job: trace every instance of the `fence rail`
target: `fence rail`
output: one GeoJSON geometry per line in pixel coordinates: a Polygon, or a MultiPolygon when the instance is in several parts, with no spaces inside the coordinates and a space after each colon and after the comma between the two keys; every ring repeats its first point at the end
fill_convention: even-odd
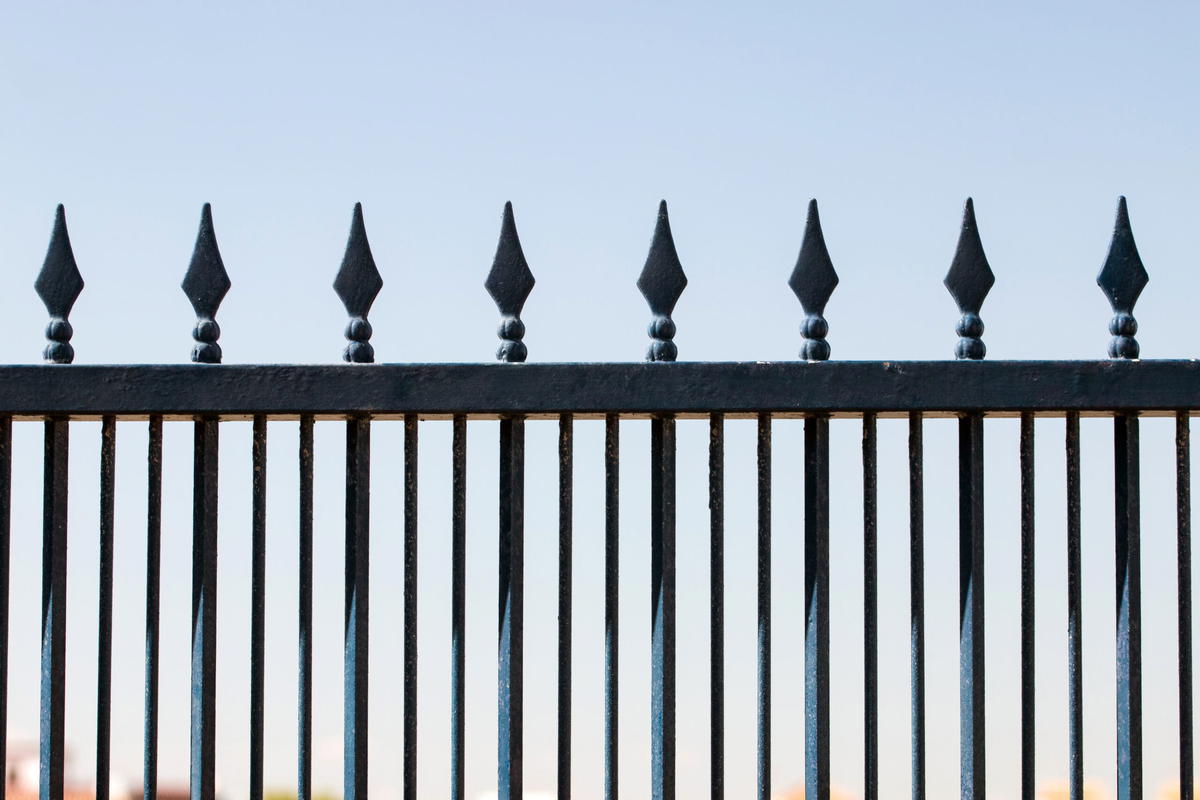
{"type": "MultiPolygon", "coordinates": [[[[1109,253],[1097,281],[1113,306],[1108,361],[986,361],[980,310],[994,279],[981,244],[972,203],[967,201],[957,248],[945,283],[960,311],[955,361],[831,362],[824,308],[838,282],[813,201],[796,266],[788,281],[803,309],[801,361],[784,363],[369,364],[375,360],[368,314],[383,282],[370,251],[361,206],[355,206],[346,254],[333,286],[349,313],[343,365],[220,365],[218,309],[230,287],[207,204],[183,287],[197,315],[191,365],[75,366],[69,312],[83,288],[60,205],[37,289],[50,315],[43,366],[0,366],[0,733],[0,762],[5,741],[12,421],[45,420],[40,789],[43,800],[63,798],[66,559],[69,430],[71,420],[102,419],[97,759],[96,796],[107,799],[110,725],[114,481],[117,419],[149,420],[144,795],[156,798],[163,420],[188,419],[195,423],[191,732],[191,796],[197,800],[214,798],[217,558],[217,458],[222,420],[253,419],[251,734],[251,799],[262,800],[267,420],[300,420],[298,793],[311,797],[312,700],[313,428],[315,419],[346,420],[345,798],[366,800],[371,439],[372,419],[404,420],[403,796],[416,798],[418,439],[421,419],[453,419],[451,739],[450,797],[463,800],[465,780],[465,543],[466,431],[469,419],[499,418],[498,785],[501,800],[522,797],[523,709],[524,430],[527,418],[559,420],[558,797],[571,795],[573,422],[584,417],[605,419],[605,564],[604,797],[618,797],[618,680],[619,428],[622,418],[651,419],[651,775],[655,800],[675,797],[676,419],[710,420],[711,797],[724,797],[724,421],[737,416],[758,420],[757,796],[769,800],[771,789],[771,421],[785,417],[804,418],[804,755],[806,798],[829,798],[830,746],[829,419],[842,415],[862,419],[865,787],[868,800],[879,797],[876,421],[886,416],[907,418],[909,427],[912,798],[926,796],[923,418],[940,414],[959,417],[961,797],[985,797],[983,418],[1002,414],[1020,417],[1022,798],[1034,793],[1034,435],[1037,416],[1066,416],[1070,793],[1083,798],[1079,418],[1096,414],[1114,419],[1116,554],[1116,721],[1119,798],[1142,797],[1139,481],[1139,417],[1174,416],[1177,434],[1180,781],[1184,798],[1192,798],[1192,714],[1189,418],[1200,406],[1200,362],[1139,360],[1133,307],[1146,281],[1122,197],[1109,253]]],[[[649,362],[674,362],[678,355],[672,311],[687,282],[674,245],[664,202],[638,286],[651,309],[649,362]]],[[[524,362],[528,353],[520,314],[534,284],[507,204],[494,263],[484,285],[501,311],[499,361],[524,362]]]]}

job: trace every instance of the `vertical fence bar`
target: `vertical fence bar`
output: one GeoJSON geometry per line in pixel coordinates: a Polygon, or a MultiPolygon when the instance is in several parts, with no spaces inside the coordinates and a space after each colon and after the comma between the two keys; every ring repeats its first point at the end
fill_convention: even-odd
{"type": "Polygon", "coordinates": [[[829,507],[828,417],[812,416],[805,419],[805,665],[805,797],[814,800],[828,800],[830,788],[829,757],[829,619],[828,513],[829,507]]]}
{"type": "MultiPolygon", "coordinates": [[[[9,612],[11,514],[11,416],[0,416],[0,764],[7,765],[7,739],[9,612]]],[[[0,800],[6,800],[6,786],[0,786],[0,800]]],[[[0,782],[7,784],[6,780],[0,782]]]]}
{"type": "Polygon", "coordinates": [[[960,749],[961,797],[965,800],[984,800],[986,794],[984,688],[984,622],[983,417],[979,414],[966,414],[959,419],[959,502],[960,510],[959,553],[960,577],[960,749]]]}
{"type": "Polygon", "coordinates": [[[403,580],[404,608],[403,631],[404,644],[403,705],[404,752],[403,763],[403,800],[415,800],[417,788],[417,723],[418,715],[417,685],[418,652],[417,637],[418,587],[417,583],[418,555],[418,422],[416,414],[407,414],[404,419],[404,571],[403,580]]]}
{"type": "Polygon", "coordinates": [[[97,800],[108,800],[110,783],[112,644],[114,518],[116,421],[114,416],[104,416],[102,420],[100,466],[100,520],[97,676],[97,711],[96,774],[95,791],[97,800]]]}
{"type": "Polygon", "coordinates": [[[42,631],[40,706],[40,800],[61,800],[63,793],[66,571],[67,563],[68,421],[64,418],[52,418],[45,421],[44,492],[42,631]]]}
{"type": "Polygon", "coordinates": [[[298,592],[298,728],[297,800],[311,800],[312,770],[312,652],[313,568],[313,482],[314,448],[313,444],[314,418],[310,413],[300,416],[299,428],[298,465],[299,469],[298,592]]]}
{"type": "Polygon", "coordinates": [[[1190,436],[1190,414],[1185,410],[1176,413],[1177,521],[1177,571],[1179,703],[1179,744],[1180,800],[1192,800],[1194,791],[1193,762],[1193,733],[1191,569],[1190,436]]]}
{"type": "Polygon", "coordinates": [[[452,450],[451,555],[452,567],[451,584],[452,620],[451,643],[451,763],[450,768],[451,800],[464,800],[465,794],[465,562],[466,499],[466,416],[455,415],[452,422],[452,450]]]}
{"type": "Polygon", "coordinates": [[[920,412],[910,412],[908,444],[909,472],[910,581],[910,636],[911,746],[911,800],[925,800],[925,701],[924,614],[924,525],[923,502],[923,420],[920,412]]]}
{"type": "Polygon", "coordinates": [[[264,705],[265,689],[265,590],[266,568],[266,496],[267,420],[264,415],[255,415],[252,425],[252,549],[251,627],[250,724],[250,800],[262,800],[263,790],[264,705]]]}
{"type": "Polygon", "coordinates": [[[1021,800],[1034,800],[1035,787],[1035,598],[1034,505],[1035,501],[1034,468],[1034,416],[1024,412],[1020,419],[1019,445],[1021,509],[1020,520],[1021,536],[1020,541],[1021,561],[1020,584],[1021,646],[1021,800]]]}
{"type": "Polygon", "coordinates": [[[757,552],[757,611],[758,617],[757,666],[758,700],[757,713],[757,783],[759,800],[770,800],[771,791],[771,416],[767,413],[759,413],[757,421],[757,517],[758,529],[757,552]]]}
{"type": "Polygon", "coordinates": [[[1117,768],[1118,800],[1141,800],[1142,788],[1141,633],[1140,624],[1140,494],[1139,471],[1139,421],[1136,413],[1121,413],[1114,417],[1115,484],[1116,600],[1117,768]]]}
{"type": "Polygon", "coordinates": [[[864,639],[864,800],[878,800],[878,710],[877,529],[877,427],[875,414],[869,413],[863,415],[862,450],[863,480],[863,525],[864,639]]]}
{"type": "Polygon", "coordinates": [[[520,800],[523,796],[523,578],[524,417],[517,415],[503,418],[500,424],[499,559],[498,731],[498,800],[520,800]]]}
{"type": "Polygon", "coordinates": [[[605,710],[604,751],[605,775],[604,800],[617,800],[619,783],[618,736],[619,702],[618,696],[619,666],[619,611],[618,598],[619,576],[619,419],[617,414],[607,414],[605,424],[605,675],[604,706],[605,710]]]}
{"type": "Polygon", "coordinates": [[[344,800],[366,800],[368,781],[368,677],[369,649],[368,630],[369,608],[370,449],[371,420],[367,415],[356,415],[347,420],[346,472],[345,611],[344,674],[344,800]]]}
{"type": "Polygon", "coordinates": [[[157,800],[157,782],[159,633],[161,538],[162,458],[162,415],[151,415],[148,424],[147,473],[147,538],[146,561],[145,652],[143,761],[143,800],[157,800]]]}
{"type": "Polygon", "coordinates": [[[709,468],[710,548],[710,774],[711,800],[723,800],[724,796],[724,510],[724,416],[718,412],[710,415],[709,468]]]}
{"type": "Polygon", "coordinates": [[[1069,792],[1070,800],[1083,800],[1083,773],[1082,652],[1081,558],[1079,414],[1071,411],[1066,417],[1066,524],[1068,626],[1067,631],[1068,690],[1069,792]]]}
{"type": "Polygon", "coordinates": [[[675,459],[675,418],[669,414],[653,418],[651,425],[651,586],[652,596],[651,637],[651,779],[653,800],[675,800],[675,607],[676,603],[675,558],[675,459]]]}
{"type": "Polygon", "coordinates": [[[559,560],[557,742],[557,800],[569,800],[571,792],[571,744],[572,628],[572,581],[573,475],[573,422],[570,414],[562,414],[559,418],[559,560]]]}
{"type": "Polygon", "coordinates": [[[215,717],[217,574],[218,521],[218,450],[219,422],[216,417],[196,417],[194,426],[193,531],[191,690],[190,796],[192,800],[215,800],[215,717]]]}

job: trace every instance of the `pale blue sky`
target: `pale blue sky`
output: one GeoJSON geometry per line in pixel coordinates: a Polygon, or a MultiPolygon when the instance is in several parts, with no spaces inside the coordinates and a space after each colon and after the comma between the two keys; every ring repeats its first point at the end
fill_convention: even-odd
{"type": "MultiPolygon", "coordinates": [[[[982,238],[998,281],[983,311],[990,358],[1104,357],[1108,308],[1093,279],[1105,252],[1117,196],[1124,193],[1151,280],[1137,309],[1144,357],[1190,357],[1197,352],[1189,302],[1200,290],[1195,260],[1200,12],[1194,4],[818,4],[344,4],[7,4],[0,13],[0,361],[38,360],[46,314],[30,288],[46,247],[55,203],[63,202],[86,288],[72,316],[78,363],[186,361],[193,315],[179,288],[203,202],[209,201],[233,288],[218,317],[227,362],[331,362],[340,358],[344,313],[330,288],[357,200],[385,283],[372,315],[379,361],[490,361],[497,313],[482,288],[505,200],[511,200],[536,285],[524,315],[531,361],[641,359],[649,315],[635,287],[660,198],[666,198],[689,285],[676,311],[681,359],[794,359],[800,308],[785,284],[799,245],[807,199],[816,196],[840,284],[827,310],[834,359],[951,357],[957,312],[942,286],[965,196],[974,195],[982,238]]],[[[996,421],[989,456],[989,709],[994,709],[989,782],[999,798],[1016,793],[1015,446],[1012,423],[996,421]]],[[[248,432],[234,423],[223,436],[220,781],[231,798],[246,790],[248,432]]],[[[706,519],[701,426],[681,426],[680,796],[700,793],[707,773],[706,519]]],[[[431,423],[422,430],[422,797],[446,792],[448,430],[431,423]]],[[[952,425],[929,425],[931,797],[954,795],[957,755],[952,425]]],[[[1168,425],[1145,424],[1147,775],[1153,787],[1172,775],[1172,500],[1168,425]]],[[[857,422],[834,424],[835,717],[834,780],[854,790],[861,779],[857,422]]],[[[553,431],[530,424],[527,787],[553,787],[553,502],[553,431]]],[[[372,780],[377,797],[397,796],[399,768],[398,644],[397,431],[381,424],[376,435],[372,780]]],[[[287,787],[294,768],[294,428],[272,425],[267,783],[287,787]]],[[[144,426],[129,423],[120,432],[114,770],[137,784],[139,771],[144,426]]],[[[729,796],[747,795],[753,782],[752,433],[735,424],[729,440],[729,796]]],[[[494,777],[494,428],[480,422],[472,429],[469,794],[485,791],[494,777]]],[[[907,576],[902,429],[881,426],[881,554],[884,781],[907,784],[907,576]]],[[[781,422],[776,443],[776,785],[800,778],[799,443],[797,428],[781,422]]],[[[644,796],[646,781],[646,429],[625,426],[623,609],[623,793],[644,796]]],[[[1087,424],[1088,774],[1111,784],[1111,522],[1107,423],[1087,424]]],[[[162,759],[164,780],[185,777],[190,431],[178,424],[167,431],[162,759]]],[[[599,796],[600,432],[581,423],[578,446],[577,797],[599,796]]],[[[340,789],[340,431],[332,423],[319,430],[317,784],[340,789]]],[[[1060,422],[1045,422],[1040,440],[1042,779],[1065,775],[1060,422]]],[[[73,442],[69,732],[82,773],[91,769],[96,430],[82,424],[73,442]]],[[[40,492],[36,426],[16,430],[11,735],[34,734],[40,492]]]]}

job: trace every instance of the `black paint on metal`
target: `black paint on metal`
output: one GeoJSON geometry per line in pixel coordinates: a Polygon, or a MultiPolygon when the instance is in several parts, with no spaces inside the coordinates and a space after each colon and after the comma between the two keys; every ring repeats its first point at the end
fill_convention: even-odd
{"type": "Polygon", "coordinates": [[[1178,621],[1180,628],[1180,719],[1180,800],[1193,800],[1192,679],[1192,429],[1187,411],[1181,411],[1175,417],[1175,451],[1176,545],[1178,621]]]}
{"type": "Polygon", "coordinates": [[[619,465],[620,425],[618,415],[606,415],[605,426],[605,534],[604,581],[605,589],[604,722],[604,796],[605,800],[617,800],[619,785],[619,696],[619,465]]]}
{"type": "Polygon", "coordinates": [[[959,519],[960,613],[960,775],[962,800],[982,800],[986,797],[984,613],[984,506],[983,417],[977,414],[968,414],[959,419],[959,519]]]}
{"type": "Polygon", "coordinates": [[[216,364],[222,361],[222,349],[218,343],[220,328],[214,318],[220,305],[231,286],[216,240],[210,204],[204,203],[199,229],[191,260],[181,286],[192,306],[197,318],[193,332],[194,344],[191,355],[191,361],[206,364],[216,364]]]}
{"type": "Polygon", "coordinates": [[[128,419],[145,419],[154,412],[182,419],[197,415],[242,418],[259,414],[293,416],[308,413],[341,420],[352,414],[400,417],[407,413],[447,417],[459,414],[498,416],[514,413],[529,415],[692,415],[705,418],[714,411],[733,415],[830,413],[856,416],[866,412],[903,416],[914,410],[927,413],[1054,414],[1077,411],[1109,416],[1115,411],[1130,410],[1173,417],[1177,409],[1200,407],[1200,360],[1139,361],[1106,359],[1100,361],[675,363],[669,370],[645,363],[527,364],[516,370],[500,364],[374,365],[368,370],[355,365],[227,365],[218,370],[198,365],[148,366],[0,366],[0,408],[15,417],[39,419],[59,415],[94,418],[109,414],[128,419]]]}
{"type": "Polygon", "coordinates": [[[829,498],[828,417],[811,415],[804,422],[805,582],[805,738],[805,798],[828,800],[830,789],[829,626],[829,498]]]}
{"type": "Polygon", "coordinates": [[[190,800],[215,800],[216,647],[218,528],[218,467],[219,423],[216,417],[197,417],[194,422],[192,593],[190,800]]]}
{"type": "Polygon", "coordinates": [[[406,415],[404,422],[404,533],[403,578],[404,611],[403,622],[403,744],[404,750],[402,800],[416,800],[418,759],[417,740],[418,702],[418,504],[418,468],[419,424],[416,415],[406,415]]]}
{"type": "Polygon", "coordinates": [[[675,418],[666,414],[651,420],[651,675],[651,800],[675,800],[675,707],[676,545],[675,532],[676,473],[675,418]]]}
{"type": "Polygon", "coordinates": [[[151,415],[148,424],[147,470],[147,524],[145,626],[144,726],[143,741],[143,800],[157,800],[157,757],[158,735],[160,593],[162,477],[162,431],[163,421],[161,415],[151,415]]]}
{"type": "Polygon", "coordinates": [[[350,318],[345,329],[345,337],[349,342],[343,352],[343,360],[352,363],[370,363],[374,361],[374,348],[369,342],[374,330],[366,317],[384,283],[375,263],[365,229],[361,203],[356,203],[353,211],[351,227],[342,263],[336,276],[333,287],[343,304],[350,318]]]}
{"type": "Polygon", "coordinates": [[[62,800],[64,775],[65,640],[66,634],[67,542],[68,452],[69,421],[64,418],[53,418],[45,421],[43,521],[40,707],[40,776],[39,795],[42,800],[62,800]]]}
{"type": "Polygon", "coordinates": [[[1180,800],[1193,800],[1194,785],[1193,780],[1194,762],[1193,745],[1192,626],[1191,598],[1192,592],[1191,559],[1190,418],[1187,412],[1181,411],[1176,416],[1177,523],[1177,574],[1179,717],[1180,800]]]}
{"type": "Polygon", "coordinates": [[[647,302],[654,317],[648,327],[648,333],[652,341],[647,351],[646,360],[652,362],[671,362],[676,361],[678,350],[673,340],[676,333],[676,326],[671,316],[678,300],[688,283],[677,254],[670,226],[666,201],[660,202],[654,234],[648,255],[636,285],[647,302]]]}
{"type": "Polygon", "coordinates": [[[518,363],[526,360],[528,352],[527,347],[523,342],[525,327],[520,317],[524,304],[536,282],[525,259],[516,228],[511,202],[506,202],[502,219],[502,228],[492,266],[484,286],[502,314],[497,336],[503,341],[496,353],[498,361],[518,363]]]}
{"type": "Polygon", "coordinates": [[[864,800],[878,800],[879,769],[878,672],[877,497],[877,428],[875,415],[869,414],[863,416],[862,443],[863,490],[863,529],[864,645],[864,800]]]}
{"type": "Polygon", "coordinates": [[[824,317],[825,306],[838,283],[838,277],[835,271],[826,246],[820,222],[816,199],[811,199],[809,205],[804,236],[798,258],[788,283],[800,301],[806,317],[801,326],[801,334],[805,340],[799,356],[806,361],[824,361],[829,359],[831,350],[826,340],[828,325],[824,317]]]}
{"type": "Polygon", "coordinates": [[[98,620],[97,679],[96,778],[95,788],[96,800],[109,800],[111,748],[112,643],[114,527],[116,420],[110,416],[102,419],[100,465],[99,563],[97,616],[98,620]]]}
{"type": "MultiPolygon", "coordinates": [[[[7,764],[7,730],[9,651],[9,626],[11,527],[11,424],[11,417],[0,415],[0,764],[7,764]]],[[[0,788],[0,800],[6,800],[7,785],[0,788]]]]}
{"type": "Polygon", "coordinates": [[[982,339],[984,325],[979,315],[983,302],[994,283],[995,279],[982,247],[974,212],[973,200],[968,198],[965,205],[960,235],[951,266],[944,280],[944,284],[954,299],[962,315],[956,329],[960,338],[956,346],[957,359],[982,360],[987,352],[982,339]]]}
{"type": "Polygon", "coordinates": [[[1034,417],[1027,413],[1021,416],[1019,438],[1020,484],[1020,551],[1021,555],[1020,590],[1021,643],[1020,648],[1021,677],[1021,800],[1035,800],[1035,726],[1035,541],[1034,510],[1035,496],[1034,417]]]}
{"type": "Polygon", "coordinates": [[[757,663],[757,788],[759,800],[770,800],[771,796],[771,443],[771,418],[769,414],[760,414],[757,423],[757,663]]]}
{"type": "Polygon", "coordinates": [[[267,419],[262,415],[256,415],[252,424],[252,473],[251,595],[250,732],[250,779],[249,792],[250,800],[262,800],[263,792],[265,662],[266,533],[267,419]]]}
{"type": "Polygon", "coordinates": [[[520,800],[523,796],[523,556],[524,532],[524,417],[514,416],[500,420],[499,549],[498,734],[498,800],[520,800]]]}
{"type": "Polygon", "coordinates": [[[1081,587],[1081,521],[1079,415],[1071,411],[1066,417],[1065,449],[1066,455],[1066,541],[1067,563],[1067,651],[1069,778],[1069,800],[1084,800],[1083,769],[1083,653],[1081,587]]]}
{"type": "Polygon", "coordinates": [[[561,415],[559,419],[559,507],[558,580],[559,586],[558,609],[557,780],[557,800],[569,800],[571,792],[571,743],[572,634],[573,542],[573,421],[570,415],[561,415]]]}
{"type": "Polygon", "coordinates": [[[43,265],[35,282],[35,290],[44,303],[50,316],[46,331],[47,344],[43,354],[45,362],[59,364],[71,364],[74,358],[74,350],[70,343],[74,331],[68,320],[70,312],[84,285],[75,260],[66,224],[64,207],[60,204],[57,208],[51,239],[43,265]]]}
{"type": "Polygon", "coordinates": [[[452,423],[451,576],[451,662],[450,667],[451,689],[450,709],[451,725],[450,758],[450,800],[465,800],[465,659],[466,651],[465,628],[466,496],[466,457],[467,435],[466,418],[460,415],[454,417],[452,423]]]}
{"type": "Polygon", "coordinates": [[[1118,414],[1114,420],[1116,586],[1116,676],[1117,800],[1139,800],[1142,796],[1142,717],[1140,549],[1139,421],[1136,414],[1118,414]]]}
{"type": "Polygon", "coordinates": [[[911,702],[911,800],[924,800],[926,787],[925,762],[925,678],[924,587],[923,419],[920,412],[910,412],[908,423],[910,565],[910,680],[911,702]]]}
{"type": "Polygon", "coordinates": [[[709,465],[710,564],[710,800],[723,800],[724,796],[724,419],[722,414],[711,414],[710,419],[709,465]]]}
{"type": "Polygon", "coordinates": [[[344,730],[343,797],[347,800],[368,800],[368,708],[369,642],[370,444],[371,421],[368,415],[357,415],[347,420],[346,461],[346,493],[344,689],[344,730]]]}
{"type": "Polygon", "coordinates": [[[299,422],[298,467],[299,492],[298,529],[298,657],[297,800],[312,800],[312,750],[313,730],[312,726],[313,626],[313,516],[314,420],[311,415],[303,415],[299,422]]]}
{"type": "Polygon", "coordinates": [[[1135,338],[1138,328],[1132,309],[1148,281],[1148,275],[1141,260],[1132,232],[1125,197],[1120,197],[1114,229],[1107,258],[1097,278],[1097,282],[1109,300],[1114,314],[1109,323],[1109,331],[1112,336],[1108,349],[1110,358],[1135,359],[1139,357],[1140,348],[1135,338]]]}

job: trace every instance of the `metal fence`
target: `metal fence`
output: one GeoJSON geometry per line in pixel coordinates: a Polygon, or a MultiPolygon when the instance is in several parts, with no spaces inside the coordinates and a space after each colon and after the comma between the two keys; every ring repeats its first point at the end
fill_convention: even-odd
{"type": "Polygon", "coordinates": [[[970,199],[945,285],[961,310],[955,361],[831,362],[824,308],[838,281],[823,238],[814,200],[790,284],[805,313],[800,361],[781,363],[678,363],[672,310],[688,282],[675,251],[665,203],[660,207],[649,255],[637,284],[652,310],[647,363],[527,364],[521,310],[535,282],[521,250],[511,207],[506,205],[497,252],[485,285],[501,312],[499,364],[375,364],[368,313],[383,283],[368,245],[361,208],[356,206],[345,256],[333,286],[349,313],[343,366],[222,365],[216,310],[230,287],[207,204],[182,288],[197,312],[190,365],[74,366],[69,313],[82,288],[61,205],[36,288],[50,315],[43,366],[0,366],[0,763],[5,749],[12,421],[45,421],[39,794],[46,800],[63,798],[66,559],[69,433],[71,420],[102,419],[96,796],[108,798],[112,661],[114,479],[117,420],[146,420],[149,424],[144,749],[144,797],[155,799],[157,770],[162,433],[164,419],[195,420],[191,657],[191,797],[214,798],[217,556],[217,454],[221,422],[253,419],[250,783],[252,800],[262,800],[267,421],[299,420],[299,793],[311,796],[312,708],[313,427],[318,418],[346,421],[344,792],[347,800],[367,797],[369,492],[372,419],[404,420],[403,797],[417,795],[417,439],[422,419],[453,420],[450,797],[463,800],[465,745],[465,506],[467,426],[472,419],[499,419],[498,786],[502,800],[522,797],[524,431],[526,418],[557,419],[559,463],[557,740],[558,798],[570,797],[571,744],[573,420],[605,420],[604,794],[617,798],[617,731],[619,426],[624,418],[651,419],[651,775],[655,800],[676,796],[676,419],[707,418],[710,428],[711,797],[724,797],[724,420],[737,417],[757,419],[758,699],[758,797],[770,798],[771,630],[770,580],[772,419],[804,419],[804,773],[807,798],[830,796],[829,421],[832,416],[859,418],[862,424],[865,786],[868,800],[879,797],[876,512],[876,421],[881,417],[907,418],[910,492],[911,728],[912,798],[924,798],[926,741],[922,418],[933,414],[959,418],[960,711],[961,797],[985,797],[983,421],[986,416],[1020,417],[1021,796],[1034,795],[1034,438],[1036,417],[1066,416],[1069,788],[1076,800],[1083,794],[1079,419],[1083,415],[1112,417],[1115,464],[1117,771],[1121,799],[1142,796],[1142,737],[1139,538],[1139,416],[1173,416],[1177,422],[1179,762],[1183,797],[1192,797],[1192,743],[1189,417],[1200,404],[1200,363],[1139,360],[1133,306],[1147,281],[1122,197],[1107,259],[1097,280],[1112,306],[1110,361],[986,361],[980,310],[994,279],[981,244],[970,199]]]}

